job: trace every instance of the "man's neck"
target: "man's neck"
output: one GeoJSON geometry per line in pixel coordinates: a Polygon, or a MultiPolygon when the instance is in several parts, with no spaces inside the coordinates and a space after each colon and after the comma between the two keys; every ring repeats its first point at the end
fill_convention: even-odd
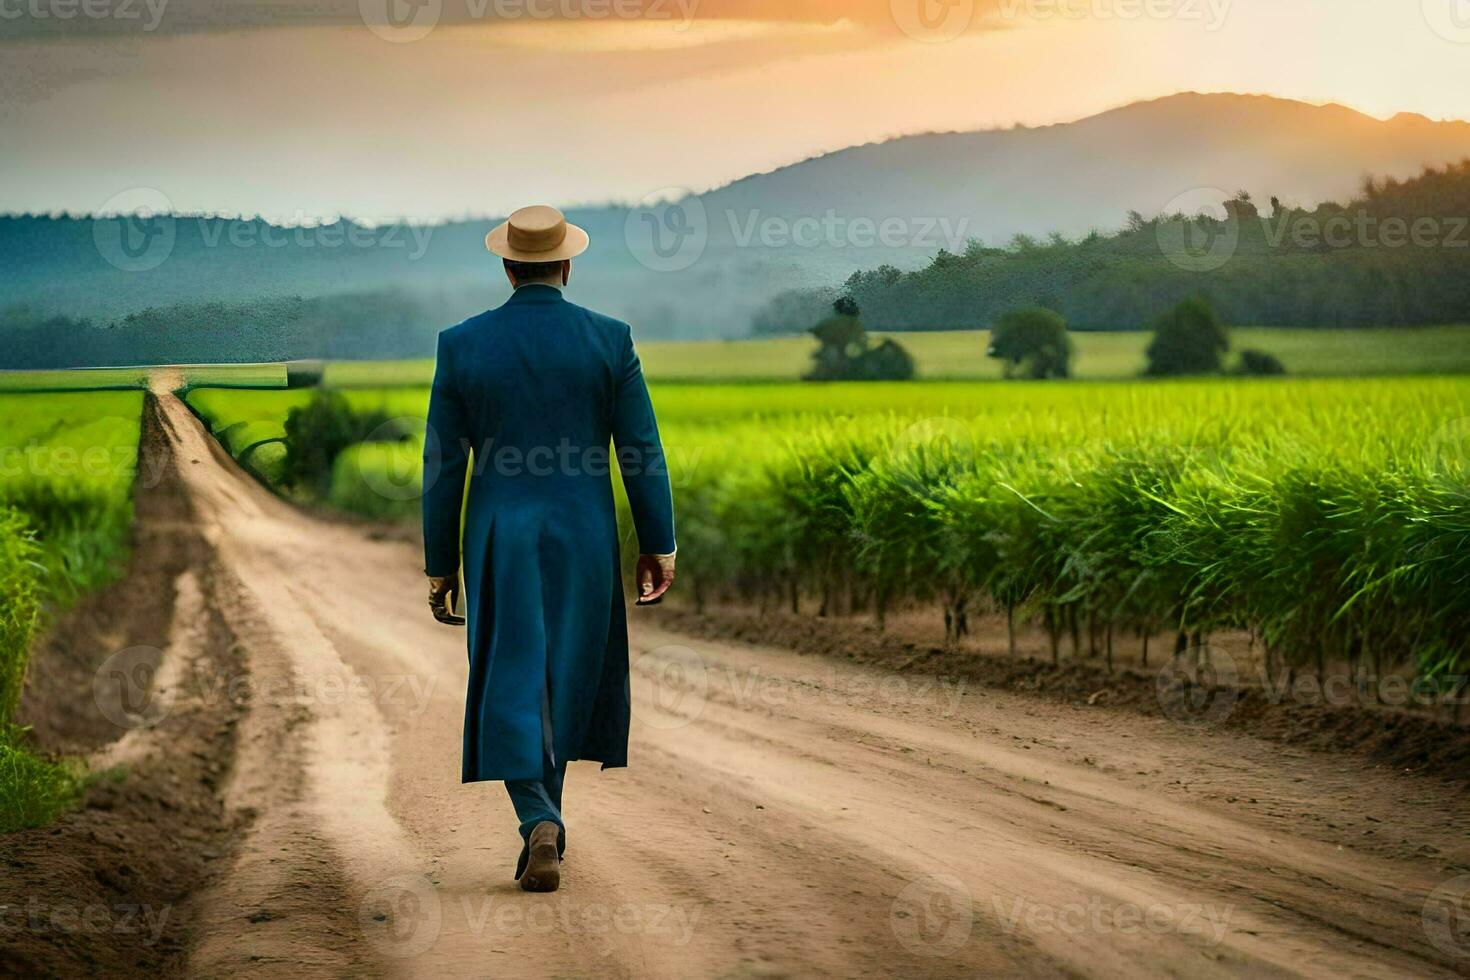
{"type": "Polygon", "coordinates": [[[545,286],[553,288],[559,291],[563,288],[562,282],[547,280],[534,280],[517,283],[515,287],[517,289],[533,286],[545,286]]]}

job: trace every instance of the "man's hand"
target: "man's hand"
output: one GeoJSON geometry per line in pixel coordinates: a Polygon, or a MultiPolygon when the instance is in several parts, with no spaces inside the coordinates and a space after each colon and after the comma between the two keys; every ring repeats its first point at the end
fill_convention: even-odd
{"type": "Polygon", "coordinates": [[[640,592],[635,604],[644,605],[657,603],[673,583],[675,576],[675,554],[664,555],[640,554],[637,563],[635,577],[640,592]]]}
{"type": "Polygon", "coordinates": [[[441,623],[454,626],[464,625],[466,621],[463,616],[455,615],[454,611],[458,605],[460,588],[458,574],[448,576],[429,576],[429,606],[434,617],[441,623]]]}

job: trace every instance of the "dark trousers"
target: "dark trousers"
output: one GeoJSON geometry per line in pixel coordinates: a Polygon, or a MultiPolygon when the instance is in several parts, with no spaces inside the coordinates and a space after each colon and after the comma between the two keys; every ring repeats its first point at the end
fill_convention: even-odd
{"type": "Polygon", "coordinates": [[[565,763],[556,766],[548,765],[543,780],[506,780],[506,786],[520,823],[520,834],[527,840],[535,826],[544,821],[551,821],[564,829],[561,807],[562,794],[565,772],[565,763]]]}
{"type": "Polygon", "coordinates": [[[562,793],[566,768],[565,760],[556,760],[552,745],[552,731],[548,693],[543,687],[542,712],[543,747],[542,752],[543,774],[541,780],[507,780],[505,784],[520,822],[520,833],[525,840],[537,824],[544,821],[551,821],[564,831],[565,827],[562,816],[562,793]]]}

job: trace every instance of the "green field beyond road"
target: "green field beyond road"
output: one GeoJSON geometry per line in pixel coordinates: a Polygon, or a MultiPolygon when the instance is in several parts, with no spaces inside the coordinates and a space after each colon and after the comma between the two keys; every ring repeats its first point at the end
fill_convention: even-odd
{"type": "MultiPolygon", "coordinates": [[[[1447,373],[1470,373],[1470,325],[1423,328],[1389,328],[1358,330],[1322,330],[1242,327],[1231,331],[1232,351],[1253,348],[1276,354],[1294,376],[1447,373]]],[[[816,342],[806,336],[751,340],[668,342],[643,341],[638,344],[646,374],[654,380],[730,381],[796,380],[807,367],[816,342]]],[[[874,335],[896,339],[914,356],[920,380],[1000,380],[1001,364],[984,356],[990,339],[987,331],[949,331],[874,335]]],[[[1144,332],[1092,333],[1072,333],[1075,346],[1074,376],[1084,379],[1109,380],[1139,376],[1144,366],[1144,351],[1152,334],[1144,332]]],[[[328,367],[327,383],[340,386],[373,386],[429,383],[433,362],[425,361],[335,362],[328,367]]]]}
{"type": "MultiPolygon", "coordinates": [[[[1292,376],[1349,376],[1470,373],[1470,326],[1346,330],[1271,328],[1237,328],[1231,332],[1232,356],[1244,349],[1258,349],[1278,356],[1292,376]]],[[[736,382],[795,381],[807,369],[816,341],[805,335],[751,340],[645,341],[638,344],[646,375],[653,381],[736,382]]],[[[1001,363],[985,356],[990,334],[985,330],[875,334],[895,339],[913,355],[920,380],[1001,380],[1001,363]]],[[[1152,335],[1146,332],[1073,332],[1073,375],[1082,380],[1115,380],[1138,377],[1144,366],[1144,351],[1152,335]]],[[[0,391],[140,387],[146,384],[147,368],[133,367],[89,370],[0,372],[0,391]]],[[[433,374],[432,359],[383,361],[333,361],[326,366],[326,384],[336,387],[428,386],[433,374]]],[[[192,365],[182,369],[187,385],[278,387],[286,383],[283,364],[192,365]]]]}

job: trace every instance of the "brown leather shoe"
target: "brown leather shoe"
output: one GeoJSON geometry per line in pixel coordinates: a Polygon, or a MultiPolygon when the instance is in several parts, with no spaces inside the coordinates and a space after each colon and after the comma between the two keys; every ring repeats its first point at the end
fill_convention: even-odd
{"type": "MultiPolygon", "coordinates": [[[[519,855],[513,876],[513,880],[518,881],[524,873],[529,862],[530,852],[529,841],[523,843],[523,847],[519,855]]],[[[566,847],[566,833],[563,827],[558,834],[557,843],[558,853],[564,862],[566,847]]]]}
{"type": "Polygon", "coordinates": [[[518,877],[522,889],[529,892],[552,892],[559,888],[560,870],[559,838],[560,828],[553,821],[543,821],[533,828],[523,852],[522,870],[518,877]]]}

